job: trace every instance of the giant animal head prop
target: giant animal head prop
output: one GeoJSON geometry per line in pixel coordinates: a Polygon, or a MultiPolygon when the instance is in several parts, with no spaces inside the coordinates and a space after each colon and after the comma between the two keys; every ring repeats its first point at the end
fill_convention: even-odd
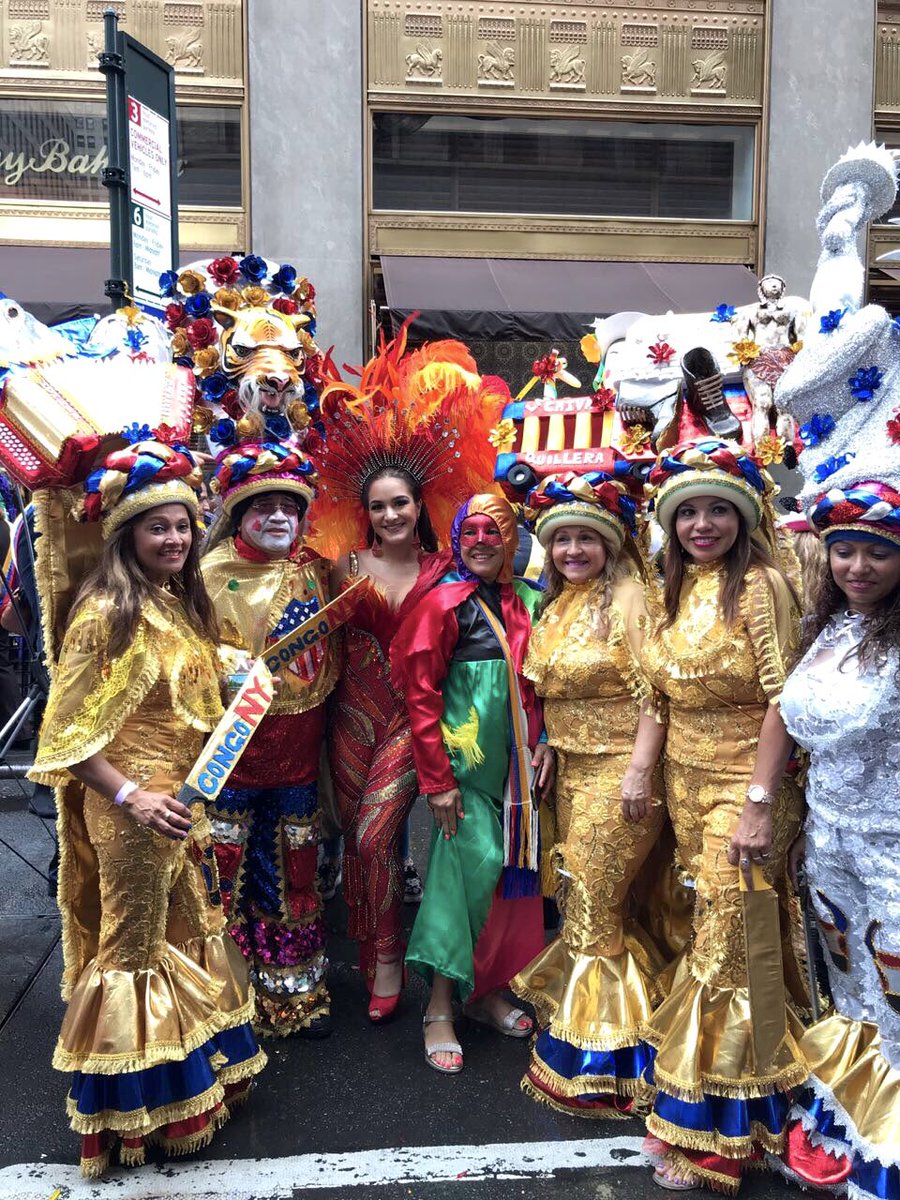
{"type": "Polygon", "coordinates": [[[161,293],[169,300],[165,316],[173,335],[173,355],[177,363],[192,367],[198,384],[199,402],[195,410],[195,430],[208,435],[214,451],[252,439],[302,442],[319,405],[319,394],[326,384],[339,378],[328,355],[322,356],[314,340],[316,328],[315,289],[288,264],[279,265],[250,254],[239,260],[228,257],[192,264],[178,272],[165,272],[160,278],[161,293]]]}

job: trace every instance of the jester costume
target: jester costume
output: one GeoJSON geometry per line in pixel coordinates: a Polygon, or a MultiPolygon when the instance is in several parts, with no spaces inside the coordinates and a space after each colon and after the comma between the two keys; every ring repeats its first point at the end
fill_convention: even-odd
{"type": "MultiPolygon", "coordinates": [[[[707,563],[686,562],[677,614],[671,625],[660,622],[644,644],[640,662],[658,698],[658,719],[668,725],[664,769],[668,808],[675,832],[680,863],[697,890],[692,943],[668,995],[648,1021],[643,1034],[656,1055],[647,1075],[657,1089],[647,1128],[663,1143],[667,1163],[718,1190],[737,1191],[743,1164],[759,1159],[761,1148],[781,1150],[786,1129],[790,1090],[805,1078],[805,1064],[789,1028],[784,999],[785,980],[794,994],[802,993],[801,974],[793,959],[785,881],[785,856],[799,829],[801,801],[794,784],[786,782],[773,803],[773,847],[763,869],[766,882],[780,891],[783,943],[754,947],[754,921],[746,919],[737,870],[726,861],[730,840],[741,814],[754,765],[759,734],[768,705],[778,703],[799,632],[799,614],[785,578],[777,571],[751,566],[744,579],[737,622],[728,625],[721,605],[726,566],[721,560],[707,563]],[[778,984],[765,1012],[755,1005],[751,985],[751,954],[774,966],[778,984]],[[759,1048],[769,1028],[776,1031],[773,1051],[761,1062],[759,1048]]],[[[705,439],[679,446],[661,456],[649,479],[656,517],[671,538],[677,507],[694,496],[718,496],[730,501],[753,533],[767,518],[771,481],[736,444],[705,439]]]]}
{"type": "MultiPolygon", "coordinates": [[[[359,385],[338,384],[324,392],[321,411],[325,444],[318,454],[319,496],[311,514],[314,542],[331,559],[348,553],[348,584],[360,574],[358,550],[368,541],[378,552],[365,504],[371,479],[393,473],[418,493],[438,544],[446,544],[455,510],[492,472],[493,450],[487,436],[509,394],[501,380],[481,377],[468,350],[458,341],[440,341],[406,352],[406,324],[397,339],[383,345],[361,370],[359,385]]],[[[389,962],[399,957],[403,880],[399,854],[399,835],[418,792],[407,708],[390,679],[389,657],[392,641],[400,626],[453,564],[449,551],[427,553],[420,551],[418,579],[396,609],[373,578],[363,585],[357,610],[344,631],[344,663],[330,709],[329,758],[344,839],[343,892],[349,910],[348,935],[360,941],[360,965],[371,982],[378,960],[389,962]]]]}
{"type": "MultiPolygon", "coordinates": [[[[634,944],[626,944],[624,927],[633,880],[657,841],[665,819],[661,776],[656,781],[654,804],[642,822],[628,823],[622,815],[621,782],[632,750],[640,709],[649,694],[638,663],[646,622],[643,585],[622,566],[610,585],[606,575],[584,583],[565,582],[532,632],[524,670],[542,699],[548,739],[557,756],[556,817],[558,842],[554,853],[562,927],[560,936],[512,981],[513,991],[534,1004],[541,1028],[522,1087],[529,1095],[560,1110],[585,1116],[613,1116],[629,1110],[650,1057],[639,1036],[658,996],[651,962],[634,944]]],[[[538,540],[547,548],[560,526],[581,526],[599,533],[607,549],[607,563],[614,563],[633,529],[635,505],[625,486],[597,472],[589,477],[546,480],[528,496],[538,540]]]]}
{"type": "Polygon", "coordinates": [[[527,582],[512,579],[511,563],[519,540],[511,507],[497,496],[479,495],[463,504],[450,532],[456,566],[432,589],[403,624],[391,646],[392,679],[405,696],[410,719],[419,791],[428,796],[459,787],[465,815],[452,839],[433,834],[425,890],[409,942],[406,961],[430,982],[435,972],[452,980],[462,1001],[500,988],[540,950],[543,939],[541,898],[537,893],[537,822],[524,767],[542,733],[540,709],[531,685],[521,673],[539,592],[527,582]],[[496,584],[486,584],[467,571],[460,554],[459,531],[466,517],[478,513],[490,517],[502,532],[505,560],[496,584]]]}
{"type": "MultiPolygon", "coordinates": [[[[809,895],[823,948],[833,1008],[807,1030],[800,1043],[811,1073],[796,1098],[781,1169],[800,1184],[847,1194],[855,1200],[900,1199],[900,763],[900,657],[896,644],[868,659],[859,655],[864,636],[899,604],[896,586],[873,614],[849,610],[846,595],[838,596],[827,623],[785,684],[781,710],[787,730],[809,754],[805,863],[809,895]]],[[[900,446],[897,435],[900,364],[895,323],[883,307],[862,304],[858,233],[867,221],[890,209],[896,196],[895,162],[884,147],[860,145],[828,170],[822,189],[823,208],[818,223],[823,250],[814,284],[816,328],[779,383],[778,403],[798,420],[806,447],[798,462],[806,481],[799,499],[810,526],[838,561],[862,550],[886,566],[900,555],[900,446]],[[857,295],[847,295],[847,281],[860,280],[857,295]],[[846,242],[830,237],[832,220],[846,242]]]]}
{"type": "MultiPolygon", "coordinates": [[[[81,1166],[85,1176],[99,1176],[105,1169],[117,1139],[121,1163],[143,1163],[146,1142],[159,1142],[169,1154],[187,1154],[206,1144],[265,1063],[251,1030],[253,1004],[245,965],[225,926],[210,843],[210,828],[201,804],[192,807],[193,826],[187,840],[170,840],[146,828],[103,795],[75,781],[68,768],[98,754],[145,790],[175,796],[222,712],[214,646],[194,630],[176,593],[156,586],[142,607],[132,643],[115,659],[107,656],[110,597],[94,593],[79,605],[69,625],[55,670],[32,779],[57,786],[60,863],[59,891],[64,959],[63,997],[69,1002],[54,1057],[54,1067],[73,1074],[67,1109],[74,1130],[82,1135],[81,1166]]],[[[187,453],[149,440],[117,453],[87,481],[86,516],[101,520],[104,539],[129,519],[160,504],[182,503],[196,519],[198,499],[190,486],[200,475],[187,453]]]]}
{"type": "MultiPolygon", "coordinates": [[[[228,782],[213,802],[210,814],[228,927],[249,962],[257,993],[256,1028],[268,1035],[321,1036],[330,1030],[330,1003],[326,983],[325,929],[316,875],[320,834],[317,783],[325,722],[324,702],[336,683],[340,663],[338,651],[330,641],[318,643],[281,673],[282,687],[228,782]]],[[[326,604],[328,563],[297,538],[286,558],[272,558],[246,542],[235,527],[237,506],[270,492],[295,495],[304,510],[312,494],[314,475],[311,464],[299,450],[265,443],[239,446],[221,456],[213,483],[223,498],[222,524],[209,535],[226,534],[203,558],[202,571],[218,619],[226,661],[258,654],[326,604]]]]}

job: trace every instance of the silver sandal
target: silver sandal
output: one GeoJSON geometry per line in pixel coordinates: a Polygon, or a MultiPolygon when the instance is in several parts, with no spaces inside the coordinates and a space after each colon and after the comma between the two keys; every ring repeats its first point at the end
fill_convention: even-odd
{"type": "MultiPolygon", "coordinates": [[[[461,1072],[463,1068],[462,1058],[463,1054],[461,1045],[457,1042],[441,1042],[425,1047],[425,1056],[429,1066],[440,1073],[449,1074],[456,1074],[461,1072]],[[433,1056],[439,1053],[452,1053],[460,1055],[460,1061],[456,1066],[445,1066],[436,1062],[433,1056]]],[[[430,1024],[440,1022],[448,1022],[453,1024],[455,1016],[446,1014],[432,1015],[426,1013],[422,1018],[423,1030],[430,1024]]]]}

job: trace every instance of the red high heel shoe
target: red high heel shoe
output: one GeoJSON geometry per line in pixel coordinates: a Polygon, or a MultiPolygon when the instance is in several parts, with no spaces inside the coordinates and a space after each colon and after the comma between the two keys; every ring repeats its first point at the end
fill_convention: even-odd
{"type": "Polygon", "coordinates": [[[403,987],[406,985],[407,979],[406,967],[404,962],[402,969],[400,991],[390,996],[380,996],[374,992],[374,978],[370,983],[369,987],[370,993],[370,1000],[368,1008],[368,1015],[371,1022],[376,1023],[384,1023],[394,1015],[398,1006],[403,987]]]}

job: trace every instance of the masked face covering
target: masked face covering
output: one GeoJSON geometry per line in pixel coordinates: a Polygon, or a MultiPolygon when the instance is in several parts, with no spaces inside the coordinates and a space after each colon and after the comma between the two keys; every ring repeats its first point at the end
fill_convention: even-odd
{"type": "Polygon", "coordinates": [[[489,494],[479,494],[471,498],[460,507],[454,519],[451,531],[451,546],[457,569],[462,579],[478,583],[482,578],[478,569],[480,563],[487,565],[494,551],[502,550],[502,563],[494,581],[508,584],[513,579],[513,561],[518,545],[518,533],[514,511],[509,503],[501,497],[489,494]]]}

